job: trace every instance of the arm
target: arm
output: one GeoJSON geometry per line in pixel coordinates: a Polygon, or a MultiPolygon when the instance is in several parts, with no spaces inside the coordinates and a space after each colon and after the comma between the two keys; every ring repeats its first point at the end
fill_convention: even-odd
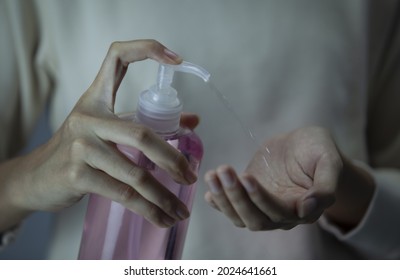
{"type": "MultiPolygon", "coordinates": [[[[371,258],[397,258],[400,254],[400,228],[393,218],[400,212],[400,171],[396,168],[379,168],[373,169],[351,161],[339,153],[329,133],[324,129],[317,127],[305,127],[273,138],[264,144],[272,151],[268,159],[269,164],[267,168],[263,158],[264,152],[260,151],[253,157],[246,170],[245,174],[239,175],[229,166],[222,166],[207,173],[205,179],[209,186],[209,190],[205,196],[210,205],[222,212],[237,226],[255,230],[290,229],[300,224],[318,221],[323,228],[333,234],[340,240],[371,258]]],[[[394,158],[399,154],[393,154],[394,158]]]]}

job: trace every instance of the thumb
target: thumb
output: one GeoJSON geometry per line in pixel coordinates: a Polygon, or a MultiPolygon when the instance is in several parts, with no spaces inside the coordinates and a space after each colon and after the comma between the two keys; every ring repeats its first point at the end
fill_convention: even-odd
{"type": "Polygon", "coordinates": [[[323,211],[334,203],[336,191],[342,166],[342,162],[340,156],[326,153],[320,157],[316,165],[314,176],[313,185],[297,203],[297,209],[299,218],[304,218],[317,213],[322,214],[323,211]]]}

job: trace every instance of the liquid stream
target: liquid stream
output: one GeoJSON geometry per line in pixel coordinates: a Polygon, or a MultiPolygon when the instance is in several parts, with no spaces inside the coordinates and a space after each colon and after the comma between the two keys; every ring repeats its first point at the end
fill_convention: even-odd
{"type": "Polygon", "coordinates": [[[210,89],[217,97],[222,103],[224,106],[238,123],[243,130],[244,132],[247,136],[257,148],[261,151],[263,151],[263,159],[268,169],[270,165],[269,166],[270,150],[266,146],[264,147],[258,142],[253,131],[251,130],[247,124],[245,124],[233,107],[231,103],[228,99],[227,96],[222,93],[215,85],[210,79],[207,83],[210,89]]]}

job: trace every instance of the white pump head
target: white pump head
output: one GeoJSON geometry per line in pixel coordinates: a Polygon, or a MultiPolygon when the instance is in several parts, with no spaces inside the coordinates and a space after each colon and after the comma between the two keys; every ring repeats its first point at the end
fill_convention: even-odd
{"type": "Polygon", "coordinates": [[[140,94],[137,115],[140,122],[150,127],[158,133],[168,133],[177,131],[179,127],[180,117],[182,110],[182,104],[177,95],[177,91],[171,87],[173,76],[175,71],[190,73],[198,76],[206,82],[209,82],[210,75],[206,70],[194,64],[185,61],[178,65],[162,64],[159,65],[157,84],[140,94]]]}
{"type": "Polygon", "coordinates": [[[158,72],[157,85],[159,89],[165,88],[170,86],[172,83],[175,70],[176,71],[190,73],[195,75],[201,78],[206,82],[208,82],[210,77],[210,75],[206,70],[201,67],[189,62],[183,61],[182,63],[178,65],[160,64],[158,72]]]}

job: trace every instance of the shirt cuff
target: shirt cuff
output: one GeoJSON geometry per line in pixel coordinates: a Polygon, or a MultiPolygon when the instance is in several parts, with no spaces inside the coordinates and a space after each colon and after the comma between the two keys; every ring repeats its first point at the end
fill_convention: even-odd
{"type": "Polygon", "coordinates": [[[319,223],[322,228],[332,234],[339,240],[356,249],[368,258],[379,259],[396,259],[400,257],[400,225],[397,220],[400,212],[400,171],[393,169],[382,169],[372,170],[363,163],[355,162],[356,165],[367,170],[374,178],[376,187],[372,200],[363,218],[356,228],[348,232],[344,233],[338,227],[323,216],[319,219],[319,223]]]}

